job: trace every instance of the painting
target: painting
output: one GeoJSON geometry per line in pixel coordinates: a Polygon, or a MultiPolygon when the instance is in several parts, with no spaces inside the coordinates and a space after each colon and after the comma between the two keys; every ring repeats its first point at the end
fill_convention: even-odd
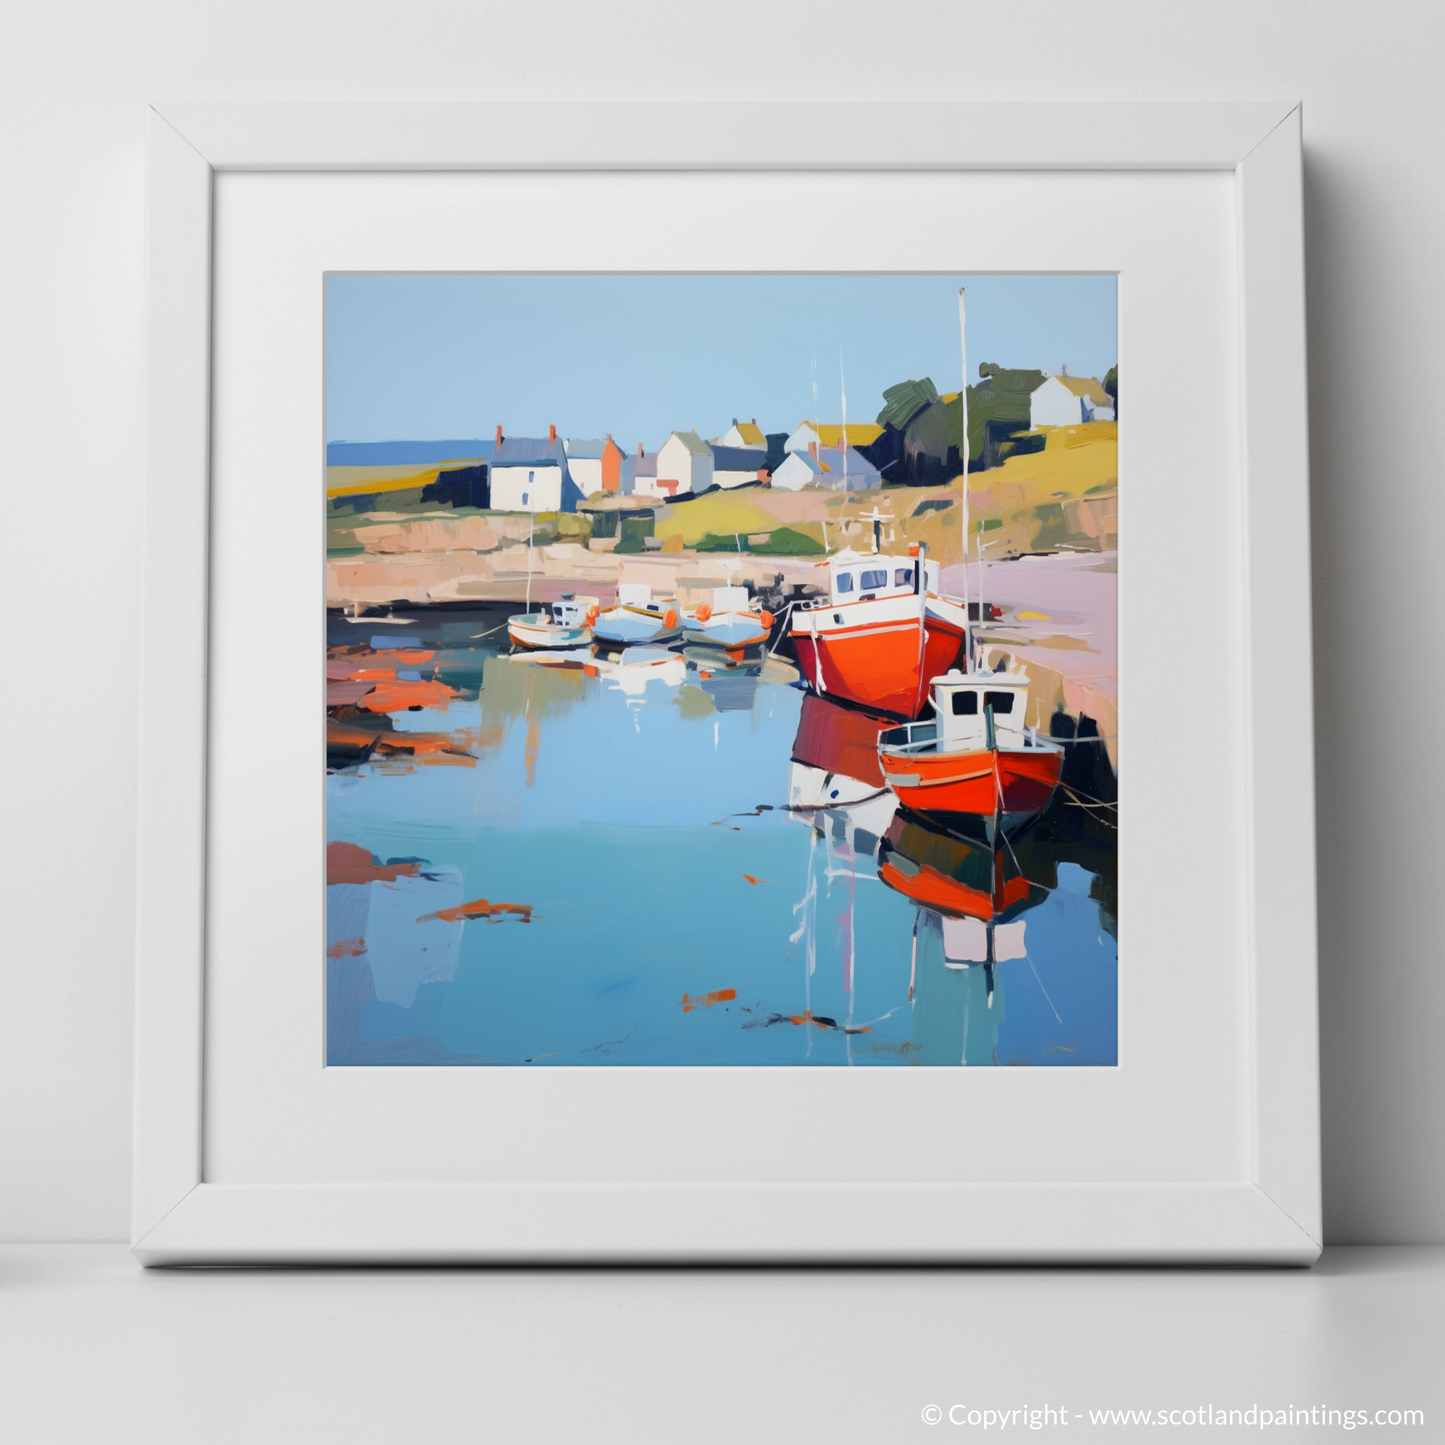
{"type": "Polygon", "coordinates": [[[1118,426],[1117,281],[1113,275],[334,274],[325,276],[325,1055],[327,1066],[688,1067],[1112,1067],[1118,1064],[1117,711],[1118,426]]]}

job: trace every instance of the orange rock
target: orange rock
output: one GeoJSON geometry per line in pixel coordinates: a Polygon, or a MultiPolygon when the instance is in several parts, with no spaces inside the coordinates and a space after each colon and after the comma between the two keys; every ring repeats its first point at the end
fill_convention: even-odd
{"type": "Polygon", "coordinates": [[[734,1000],[737,992],[735,988],[728,988],[709,992],[700,996],[691,996],[685,992],[682,999],[681,1003],[684,1013],[698,1007],[711,1008],[714,1004],[734,1000]]]}
{"type": "Polygon", "coordinates": [[[327,884],[350,883],[393,882],[400,876],[416,876],[420,867],[420,863],[388,864],[374,864],[370,853],[365,849],[353,844],[342,842],[331,842],[327,848],[327,884]]]}

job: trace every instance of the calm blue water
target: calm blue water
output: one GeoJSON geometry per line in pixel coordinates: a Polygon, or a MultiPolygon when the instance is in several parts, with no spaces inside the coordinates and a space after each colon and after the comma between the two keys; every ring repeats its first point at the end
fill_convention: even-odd
{"type": "MultiPolygon", "coordinates": [[[[450,735],[455,753],[424,763],[394,749],[358,760],[334,753],[328,777],[328,840],[361,848],[386,876],[328,887],[328,1018],[330,1063],[836,1065],[1114,1064],[1117,1060],[1117,965],[1112,832],[1078,809],[1061,807],[999,860],[999,877],[1016,881],[994,927],[917,903],[879,878],[880,858],[907,872],[923,856],[938,877],[989,890],[992,859],[895,811],[872,784],[793,761],[804,695],[783,660],[735,668],[701,649],[633,650],[613,666],[587,652],[550,667],[499,653],[501,610],[408,610],[405,624],[330,622],[331,651],[404,636],[437,654],[415,671],[460,691],[447,707],[392,713],[393,737],[450,735]],[[436,915],[481,900],[531,909],[463,920],[436,915]]],[[[375,729],[386,720],[341,708],[340,725],[375,729]]]]}

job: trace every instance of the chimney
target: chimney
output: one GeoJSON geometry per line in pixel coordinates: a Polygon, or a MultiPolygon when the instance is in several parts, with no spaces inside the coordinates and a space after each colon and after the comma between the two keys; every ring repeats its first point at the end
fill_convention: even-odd
{"type": "Polygon", "coordinates": [[[751,424],[756,427],[757,425],[755,416],[752,420],[751,424]]]}
{"type": "Polygon", "coordinates": [[[808,446],[809,455],[816,461],[818,457],[818,445],[816,440],[810,440],[808,446]]]}
{"type": "Polygon", "coordinates": [[[495,444],[497,448],[501,447],[503,440],[503,429],[501,424],[498,424],[496,429],[495,444]]]}
{"type": "Polygon", "coordinates": [[[639,459],[643,458],[644,454],[644,443],[638,443],[637,454],[639,459]]]}
{"type": "Polygon", "coordinates": [[[551,424],[549,427],[549,442],[555,444],[557,438],[557,434],[555,424],[551,424]]]}

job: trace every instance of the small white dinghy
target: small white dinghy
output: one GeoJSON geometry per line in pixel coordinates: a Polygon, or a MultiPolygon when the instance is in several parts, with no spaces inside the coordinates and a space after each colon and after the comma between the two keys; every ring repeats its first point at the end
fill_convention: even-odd
{"type": "Polygon", "coordinates": [[[598,617],[599,603],[596,597],[564,593],[560,601],[543,605],[543,610],[515,615],[508,619],[508,634],[514,644],[530,648],[563,648],[584,645],[591,641],[593,624],[598,617]]]}

